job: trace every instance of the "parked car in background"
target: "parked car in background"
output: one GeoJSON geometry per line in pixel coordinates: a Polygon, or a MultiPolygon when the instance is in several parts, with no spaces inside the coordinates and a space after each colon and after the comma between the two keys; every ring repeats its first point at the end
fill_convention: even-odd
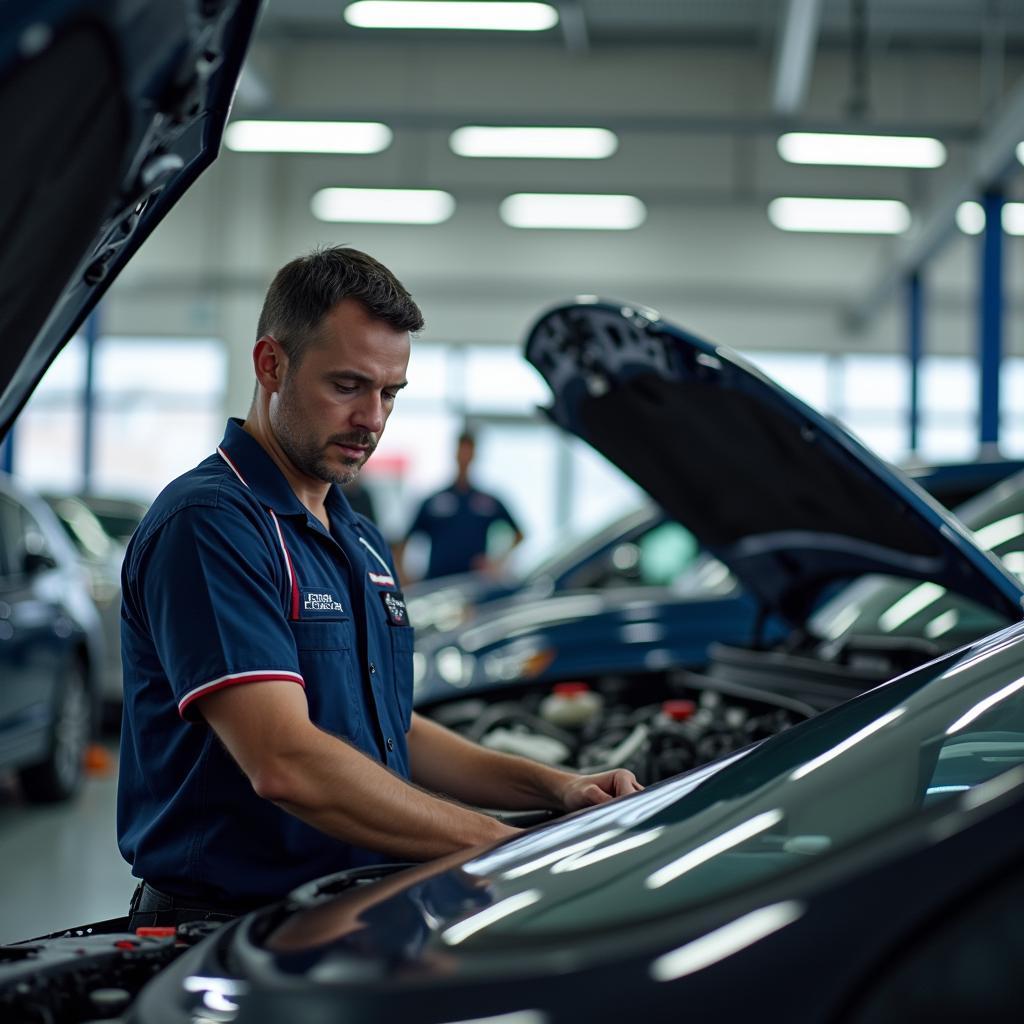
{"type": "Polygon", "coordinates": [[[127,544],[148,509],[148,504],[137,499],[85,493],[81,493],[76,496],[93,514],[108,535],[123,546],[127,544]]]}
{"type": "MultiPolygon", "coordinates": [[[[405,591],[410,617],[421,640],[436,632],[451,631],[470,622],[484,606],[510,598],[525,602],[570,590],[674,585],[693,593],[700,580],[716,580],[719,573],[710,569],[707,558],[697,565],[701,550],[692,533],[652,502],[647,502],[618,517],[599,530],[576,541],[560,539],[553,551],[529,565],[515,564],[498,577],[482,573],[460,574],[411,584],[405,591]],[[682,577],[695,566],[702,572],[688,581],[682,577]]],[[[1024,461],[992,458],[973,462],[909,466],[903,471],[950,510],[1016,472],[1024,471],[1024,461]]]]}
{"type": "Polygon", "coordinates": [[[17,771],[24,796],[33,801],[61,801],[75,795],[83,776],[83,754],[98,721],[101,673],[104,662],[104,641],[100,619],[92,600],[88,579],[58,519],[46,503],[4,475],[0,477],[0,769],[17,771]]]}
{"type": "Polygon", "coordinates": [[[87,575],[92,596],[101,618],[105,644],[105,657],[99,669],[101,698],[104,706],[104,717],[110,722],[119,721],[123,694],[120,641],[121,567],[125,550],[123,542],[111,536],[86,502],[78,496],[48,494],[43,497],[56,514],[73,545],[80,562],[87,575]]]}

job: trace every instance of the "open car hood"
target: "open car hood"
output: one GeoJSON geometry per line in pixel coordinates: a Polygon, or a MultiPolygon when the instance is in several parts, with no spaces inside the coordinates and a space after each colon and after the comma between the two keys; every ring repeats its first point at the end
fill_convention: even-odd
{"type": "Polygon", "coordinates": [[[138,247],[217,153],[233,93],[260,6],[258,0],[34,0],[30,3],[6,4],[0,14],[0,123],[4,130],[5,154],[0,170],[0,212],[4,241],[0,265],[0,338],[0,436],[5,434],[44,372],[138,247]]]}
{"type": "Polygon", "coordinates": [[[549,416],[563,428],[585,440],[644,488],[668,513],[678,519],[771,610],[800,625],[828,585],[875,571],[935,582],[1014,619],[1021,618],[1024,592],[1013,576],[974,543],[967,531],[922,489],[866,449],[845,428],[815,412],[729,349],[709,343],[667,322],[651,309],[583,298],[545,313],[529,331],[525,356],[542,374],[554,394],[549,416]]]}

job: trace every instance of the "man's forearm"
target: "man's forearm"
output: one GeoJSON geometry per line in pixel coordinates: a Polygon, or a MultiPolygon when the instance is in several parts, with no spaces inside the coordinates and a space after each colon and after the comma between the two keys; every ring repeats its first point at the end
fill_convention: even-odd
{"type": "Polygon", "coordinates": [[[277,765],[274,783],[256,791],[314,827],[341,840],[400,859],[423,860],[507,838],[518,831],[486,816],[417,788],[337,738],[321,732],[308,749],[287,757],[277,765]]]}
{"type": "Polygon", "coordinates": [[[476,806],[511,810],[530,809],[564,809],[563,790],[575,775],[520,757],[488,750],[415,713],[409,736],[409,746],[413,780],[428,789],[444,793],[476,806]]]}
{"type": "Polygon", "coordinates": [[[304,691],[291,682],[260,682],[216,691],[202,699],[201,712],[249,779],[256,792],[316,828],[344,842],[377,851],[397,859],[423,860],[512,836],[516,830],[482,814],[418,789],[342,740],[319,729],[309,721],[304,691]]]}

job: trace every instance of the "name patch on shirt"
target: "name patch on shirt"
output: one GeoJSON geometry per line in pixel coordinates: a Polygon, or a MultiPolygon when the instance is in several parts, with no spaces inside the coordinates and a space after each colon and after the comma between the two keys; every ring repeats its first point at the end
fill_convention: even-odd
{"type": "Polygon", "coordinates": [[[332,592],[321,589],[312,589],[300,588],[301,602],[301,612],[303,618],[336,618],[345,614],[345,608],[332,592]]]}
{"type": "Polygon", "coordinates": [[[396,626],[408,626],[409,622],[404,597],[400,592],[384,592],[380,594],[390,624],[396,626]]]}

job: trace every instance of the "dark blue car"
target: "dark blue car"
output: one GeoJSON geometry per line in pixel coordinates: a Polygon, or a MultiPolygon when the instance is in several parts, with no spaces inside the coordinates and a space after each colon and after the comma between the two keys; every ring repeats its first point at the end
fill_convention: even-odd
{"type": "Polygon", "coordinates": [[[0,473],[0,770],[17,771],[23,794],[30,800],[48,802],[68,799],[78,791],[84,772],[84,752],[98,722],[105,651],[101,620],[89,591],[89,582],[53,511],[38,497],[20,488],[7,476],[0,473]]]}

